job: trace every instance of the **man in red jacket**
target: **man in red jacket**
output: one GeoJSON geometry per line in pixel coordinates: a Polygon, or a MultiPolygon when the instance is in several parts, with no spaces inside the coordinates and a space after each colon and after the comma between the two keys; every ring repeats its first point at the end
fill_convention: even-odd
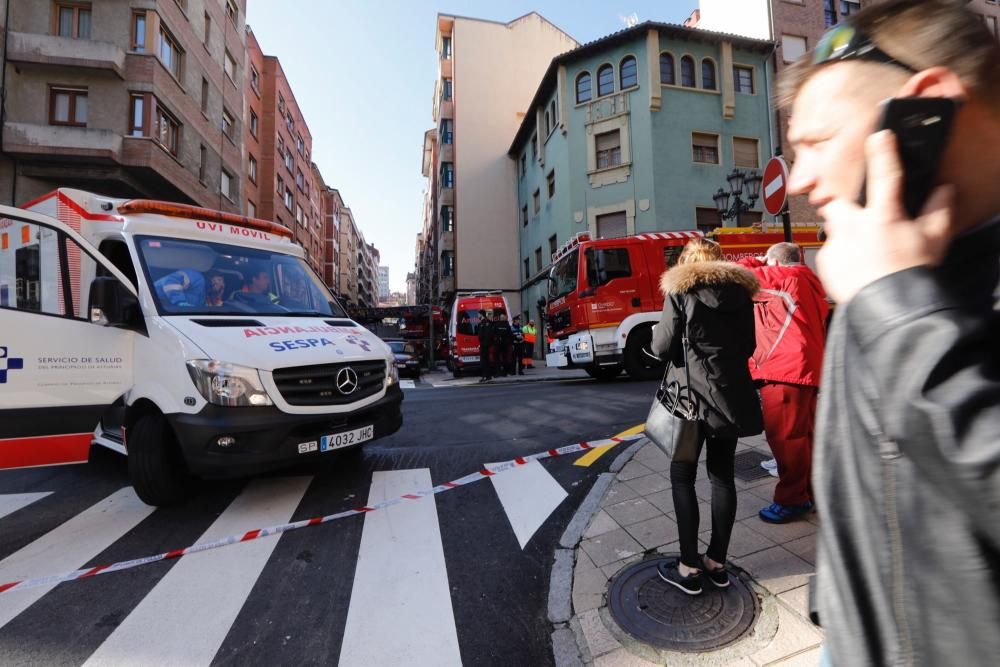
{"type": "Polygon", "coordinates": [[[757,348],[749,363],[751,372],[760,387],[766,437],[777,462],[779,480],[774,493],[774,503],[759,512],[760,519],[770,523],[785,523],[801,517],[813,508],[810,483],[816,406],[825,340],[825,324],[829,310],[825,293],[818,278],[809,267],[801,263],[801,251],[796,244],[780,243],[770,247],[764,258],[746,259],[739,263],[755,272],[762,289],[756,298],[755,313],[757,348]]]}

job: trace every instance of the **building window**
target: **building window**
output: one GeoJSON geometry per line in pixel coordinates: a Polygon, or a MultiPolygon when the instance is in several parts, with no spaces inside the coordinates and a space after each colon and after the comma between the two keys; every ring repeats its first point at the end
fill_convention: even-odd
{"type": "Polygon", "coordinates": [[[442,44],[441,55],[442,59],[450,59],[452,54],[451,37],[445,35],[442,39],[442,44]]]}
{"type": "Polygon", "coordinates": [[[537,135],[533,135],[531,139],[531,156],[533,161],[537,160],[538,154],[538,144],[537,135]]]}
{"type": "Polygon", "coordinates": [[[155,137],[157,140],[167,151],[176,156],[178,153],[180,126],[179,121],[158,103],[156,116],[157,122],[155,137]]]}
{"type": "Polygon", "coordinates": [[[201,87],[201,112],[207,116],[208,110],[209,83],[206,78],[202,78],[201,87]]]}
{"type": "Polygon", "coordinates": [[[623,90],[629,88],[634,87],[638,85],[637,72],[637,63],[634,56],[628,56],[621,61],[620,68],[620,85],[623,90]]]}
{"type": "Polygon", "coordinates": [[[454,275],[455,268],[454,267],[454,254],[450,251],[444,251],[442,254],[442,273],[443,277],[450,277],[454,275]]]}
{"type": "Polygon", "coordinates": [[[699,207],[696,210],[696,228],[704,233],[708,233],[722,226],[719,218],[719,214],[715,208],[699,207]]]}
{"type": "Polygon", "coordinates": [[[737,137],[733,139],[734,157],[734,166],[739,167],[756,169],[760,167],[758,145],[758,140],[754,139],[737,137]]]}
{"type": "Polygon", "coordinates": [[[300,205],[296,205],[295,210],[295,219],[296,223],[301,224],[303,223],[303,210],[300,205]]]}
{"type": "Polygon", "coordinates": [[[232,183],[232,177],[224,168],[221,172],[220,187],[220,191],[225,197],[231,201],[233,200],[232,183]]]}
{"type": "Polygon", "coordinates": [[[557,235],[553,235],[548,238],[550,256],[555,254],[557,251],[557,235]]]}
{"type": "Polygon", "coordinates": [[[625,211],[617,212],[596,216],[596,232],[599,239],[612,238],[621,238],[627,236],[627,217],[625,211]]]}
{"type": "Polygon", "coordinates": [[[550,119],[550,115],[547,109],[544,114],[544,136],[548,136],[550,132],[551,123],[550,119]]]}
{"type": "Polygon", "coordinates": [[[598,169],[608,168],[617,166],[621,164],[620,130],[616,129],[609,132],[599,134],[595,136],[596,163],[598,169]]]}
{"type": "Polygon", "coordinates": [[[592,94],[592,88],[591,75],[587,72],[583,72],[577,76],[575,88],[576,90],[576,103],[579,104],[591,100],[592,94]]]}
{"type": "Polygon", "coordinates": [[[452,78],[444,78],[442,88],[442,100],[445,101],[451,100],[453,92],[452,85],[452,78]]]}
{"type": "Polygon", "coordinates": [[[526,203],[522,208],[522,222],[523,226],[527,226],[529,222],[528,207],[526,203]]]}
{"type": "Polygon", "coordinates": [[[211,28],[212,23],[210,15],[205,11],[204,18],[203,43],[207,48],[210,44],[211,28]]]}
{"type": "Polygon", "coordinates": [[[614,91],[614,68],[609,64],[600,67],[597,72],[598,84],[598,97],[612,94],[614,91]]]}
{"type": "Polygon", "coordinates": [[[277,184],[276,190],[279,197],[284,196],[285,188],[283,179],[279,176],[276,180],[276,186],[277,184]]]}
{"type": "Polygon", "coordinates": [[[554,130],[559,124],[557,113],[557,104],[554,98],[550,103],[550,114],[552,121],[552,129],[554,130]]]}
{"type": "Polygon", "coordinates": [[[441,133],[442,143],[448,145],[453,143],[452,121],[449,119],[442,119],[441,124],[441,133]]]}
{"type": "Polygon", "coordinates": [[[824,0],[824,16],[825,26],[828,28],[836,25],[838,21],[836,12],[834,6],[834,0],[824,0]]]}
{"type": "Polygon", "coordinates": [[[56,88],[52,87],[50,93],[49,125],[55,125],[76,126],[85,127],[88,119],[88,96],[87,89],[67,88],[56,88]]]}
{"type": "Polygon", "coordinates": [[[159,58],[167,69],[176,78],[180,80],[183,54],[179,44],[167,30],[161,26],[159,36],[159,58]]]}
{"type": "Polygon", "coordinates": [[[304,190],[304,176],[301,170],[296,170],[295,181],[296,185],[300,190],[304,190]]]}
{"type": "Polygon", "coordinates": [[[135,12],[132,16],[132,50],[138,53],[146,53],[146,12],[135,12]]]}
{"type": "Polygon", "coordinates": [[[555,193],[555,188],[556,184],[555,180],[554,169],[548,173],[547,178],[547,188],[548,196],[550,199],[554,197],[555,193]]]}
{"type": "Polygon", "coordinates": [[[807,53],[807,40],[803,37],[791,35],[782,35],[782,55],[784,63],[791,63],[797,61],[807,53]]]}
{"type": "Polygon", "coordinates": [[[291,189],[286,188],[284,194],[284,204],[287,210],[291,212],[293,208],[293,197],[291,189]]]}
{"type": "Polygon", "coordinates": [[[202,144],[199,148],[199,170],[198,174],[199,182],[204,185],[206,184],[207,164],[207,148],[202,144]]]}
{"type": "Polygon", "coordinates": [[[842,16],[847,17],[860,11],[861,7],[861,1],[840,0],[840,12],[842,16]]]}
{"type": "Polygon", "coordinates": [[[443,162],[441,168],[441,178],[443,187],[452,188],[454,185],[454,175],[452,162],[443,162]]]}
{"type": "Polygon", "coordinates": [[[224,71],[227,77],[235,84],[236,76],[236,67],[237,69],[236,61],[227,49],[224,56],[224,71]]]}
{"type": "Polygon", "coordinates": [[[702,60],[702,88],[708,90],[717,90],[715,62],[707,58],[702,60]]]}
{"type": "Polygon", "coordinates": [[[540,189],[536,189],[533,194],[532,198],[533,206],[533,214],[538,215],[540,211],[540,189]]]}
{"type": "Polygon", "coordinates": [[[453,232],[455,228],[454,210],[452,206],[445,205],[441,209],[442,232],[453,232]]]}
{"type": "Polygon", "coordinates": [[[526,154],[522,153],[520,160],[520,176],[523,178],[526,173],[526,154]]]}
{"type": "Polygon", "coordinates": [[[294,160],[293,155],[291,149],[286,147],[284,158],[284,163],[287,170],[292,174],[294,167],[294,160]]]}
{"type": "Polygon", "coordinates": [[[683,56],[681,59],[681,85],[685,87],[696,87],[695,72],[695,66],[693,58],[689,56],[683,56]]]}
{"type": "Polygon", "coordinates": [[[304,141],[301,135],[296,135],[296,147],[297,151],[300,155],[304,155],[304,141]]]}
{"type": "Polygon", "coordinates": [[[535,255],[536,271],[540,272],[542,270],[543,266],[542,251],[541,247],[535,249],[535,255]]]}
{"type": "Polygon", "coordinates": [[[247,204],[247,216],[252,218],[256,217],[257,213],[256,206],[254,202],[248,199],[247,204]]]}
{"type": "Polygon", "coordinates": [[[694,162],[711,164],[719,164],[718,136],[713,134],[701,133],[692,133],[693,159],[694,162]]]}
{"type": "Polygon", "coordinates": [[[57,14],[57,35],[61,37],[88,40],[91,36],[91,3],[57,3],[55,7],[57,14]]]}
{"type": "Polygon", "coordinates": [[[530,261],[527,257],[523,260],[524,268],[524,277],[525,281],[530,280],[530,261]]]}
{"type": "Polygon", "coordinates": [[[754,94],[754,85],[753,68],[744,66],[734,65],[734,82],[735,92],[739,93],[754,94]]]}
{"type": "Polygon", "coordinates": [[[284,141],[281,135],[277,133],[276,138],[276,146],[279,159],[278,161],[281,162],[284,157],[284,141]]]}
{"type": "Polygon", "coordinates": [[[234,116],[227,110],[223,108],[222,119],[222,127],[223,133],[232,140],[235,126],[234,116]]]}
{"type": "Polygon", "coordinates": [[[145,120],[144,116],[145,100],[145,96],[141,94],[132,94],[130,97],[131,104],[130,109],[130,119],[129,136],[138,137],[145,136],[145,120]]]}
{"type": "Polygon", "coordinates": [[[238,25],[238,20],[239,12],[238,7],[235,0],[226,0],[226,11],[227,17],[235,24],[233,25],[238,25]]]}
{"type": "Polygon", "coordinates": [[[660,54],[660,84],[675,85],[676,80],[675,78],[674,59],[672,54],[664,52],[660,54]]]}
{"type": "Polygon", "coordinates": [[[256,138],[258,135],[258,117],[256,113],[251,109],[249,113],[250,114],[249,123],[249,128],[252,135],[256,138]]]}
{"type": "Polygon", "coordinates": [[[248,176],[250,181],[256,184],[257,182],[257,161],[255,157],[251,154],[249,154],[248,165],[248,176]]]}
{"type": "Polygon", "coordinates": [[[255,66],[251,64],[250,68],[251,80],[251,85],[254,91],[260,94],[260,76],[258,71],[255,66]]]}
{"type": "Polygon", "coordinates": [[[279,115],[285,116],[285,109],[286,105],[283,97],[279,92],[278,99],[278,105],[279,115]]]}

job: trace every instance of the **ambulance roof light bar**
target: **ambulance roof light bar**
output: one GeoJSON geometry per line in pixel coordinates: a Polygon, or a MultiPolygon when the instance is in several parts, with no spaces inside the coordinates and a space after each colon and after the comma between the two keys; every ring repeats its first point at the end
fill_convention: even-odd
{"type": "Polygon", "coordinates": [[[173,217],[222,223],[256,230],[291,239],[293,235],[291,231],[283,226],[266,220],[189,205],[146,199],[133,199],[118,205],[118,212],[125,215],[132,214],[156,214],[173,217]]]}

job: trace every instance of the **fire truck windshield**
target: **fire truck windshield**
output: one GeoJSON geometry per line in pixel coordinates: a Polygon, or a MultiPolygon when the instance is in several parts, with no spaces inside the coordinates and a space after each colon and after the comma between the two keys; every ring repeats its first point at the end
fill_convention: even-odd
{"type": "Polygon", "coordinates": [[[574,250],[556,263],[550,270],[549,292],[550,298],[557,299],[574,291],[577,287],[579,250],[574,250]]]}

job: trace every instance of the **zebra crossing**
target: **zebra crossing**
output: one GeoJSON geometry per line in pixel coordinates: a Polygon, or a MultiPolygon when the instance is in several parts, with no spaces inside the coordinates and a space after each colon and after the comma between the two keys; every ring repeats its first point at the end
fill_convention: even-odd
{"type": "MultiPolygon", "coordinates": [[[[529,598],[541,602],[551,547],[531,538],[540,532],[557,533],[572,509],[564,499],[583,476],[569,465],[533,462],[489,477],[491,482],[439,496],[431,495],[326,525],[230,546],[85,580],[0,593],[0,664],[205,665],[234,661],[317,662],[362,665],[424,664],[451,665],[474,662],[483,642],[490,600],[534,570],[529,598]]],[[[121,488],[53,528],[39,521],[37,537],[8,555],[3,534],[32,532],[33,510],[53,499],[48,491],[0,495],[0,584],[114,562],[115,557],[134,558],[185,545],[167,541],[185,533],[198,543],[315,515],[316,507],[367,499],[368,505],[433,487],[429,468],[374,471],[369,480],[355,484],[350,493],[305,475],[258,478],[202,507],[156,510],[140,502],[129,487],[121,488]],[[160,542],[146,545],[138,538],[154,536],[160,542]]],[[[531,662],[543,665],[552,659],[547,653],[531,662]]]]}

